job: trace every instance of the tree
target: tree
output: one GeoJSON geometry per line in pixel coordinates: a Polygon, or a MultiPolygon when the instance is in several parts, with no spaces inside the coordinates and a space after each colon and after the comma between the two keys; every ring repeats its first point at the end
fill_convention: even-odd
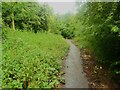
{"type": "Polygon", "coordinates": [[[41,31],[47,31],[48,29],[48,19],[49,15],[51,12],[51,11],[50,7],[46,4],[39,4],[36,2],[3,2],[2,8],[3,10],[2,14],[3,20],[4,21],[6,26],[8,25],[10,27],[14,29],[12,30],[14,30],[16,26],[16,28],[24,30],[24,29],[34,31],[34,32],[41,31]]]}
{"type": "Polygon", "coordinates": [[[76,19],[77,25],[75,25],[76,27],[76,31],[79,31],[76,33],[80,33],[78,35],[78,41],[80,41],[82,46],[91,49],[91,50],[97,57],[99,61],[99,62],[103,63],[108,66],[108,70],[109,68],[113,74],[114,75],[120,75],[120,69],[118,69],[120,64],[120,55],[119,57],[120,49],[120,36],[119,38],[120,32],[120,23],[119,25],[120,15],[119,11],[120,9],[120,2],[88,2],[79,7],[80,4],[78,2],[78,12],[76,15],[76,19]]]}

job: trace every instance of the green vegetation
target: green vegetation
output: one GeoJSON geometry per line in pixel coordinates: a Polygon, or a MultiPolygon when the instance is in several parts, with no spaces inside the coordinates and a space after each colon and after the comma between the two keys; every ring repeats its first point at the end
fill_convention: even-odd
{"type": "Polygon", "coordinates": [[[69,15],[65,14],[67,15],[63,16],[62,20],[61,18],[62,23],[59,28],[59,30],[61,33],[61,35],[65,38],[71,39],[75,36],[73,23],[71,22],[69,22],[69,20],[71,15],[67,14],[69,15]]]}
{"type": "Polygon", "coordinates": [[[73,31],[74,29],[70,27],[72,26],[71,23],[68,22],[69,18],[66,18],[70,16],[69,14],[62,17],[58,15],[58,16],[53,14],[52,8],[50,7],[46,4],[40,4],[39,2],[39,4],[35,2],[3,2],[2,5],[2,9],[3,25],[7,26],[8,27],[12,28],[12,30],[19,29],[23,31],[25,30],[32,31],[35,33],[39,32],[40,31],[44,32],[46,31],[51,32],[57,34],[59,34],[66,38],[70,38],[74,37],[74,31],[73,31]]]}
{"type": "Polygon", "coordinates": [[[27,82],[28,86],[28,87],[37,88],[37,87],[44,88],[53,88],[58,87],[59,84],[64,83],[64,79],[61,75],[63,72],[59,69],[61,69],[61,64],[62,60],[65,56],[67,53],[69,47],[63,37],[59,35],[51,34],[52,30],[57,30],[57,28],[55,25],[56,16],[52,13],[52,9],[46,4],[39,4],[35,2],[3,2],[2,5],[2,29],[3,32],[2,36],[3,42],[2,40],[3,45],[2,64],[3,75],[2,80],[2,87],[9,88],[19,88],[17,87],[23,88],[24,86],[24,82],[27,82]]]}
{"type": "Polygon", "coordinates": [[[12,29],[7,29],[7,32],[5,41],[3,44],[3,58],[2,63],[3,77],[2,87],[10,88],[14,88],[18,87],[22,88],[23,81],[29,81],[30,85],[28,86],[34,88],[40,88],[38,87],[45,88],[57,87],[57,85],[63,82],[64,82],[64,80],[61,76],[61,72],[62,73],[60,70],[61,68],[60,64],[61,66],[62,59],[66,54],[69,46],[67,45],[65,40],[60,36],[58,35],[54,35],[50,33],[39,33],[35,34],[31,32],[29,32],[23,31],[25,32],[17,31],[9,31],[12,29]]]}
{"type": "Polygon", "coordinates": [[[75,26],[76,26],[75,32],[76,32],[77,37],[74,38],[74,39],[77,43],[78,41],[81,48],[88,48],[95,54],[98,59],[98,60],[100,63],[104,63],[108,68],[116,79],[120,82],[120,79],[118,79],[120,75],[120,12],[119,14],[120,6],[120,2],[116,3],[110,2],[97,2],[91,3],[93,2],[89,2],[87,3],[78,3],[78,8],[78,12],[74,17],[77,23],[75,26]],[[81,7],[79,7],[80,6],[81,4],[81,7]]]}
{"type": "MultiPolygon", "coordinates": [[[[1,38],[0,38],[0,88],[2,84],[2,74],[1,76],[2,70],[2,42],[1,38]]],[[[0,37],[1,37],[1,33],[0,31],[0,37]]]]}
{"type": "Polygon", "coordinates": [[[39,4],[36,2],[3,2],[2,5],[2,14],[3,20],[5,25],[11,27],[14,31],[17,27],[18,28],[22,30],[26,29],[30,31],[35,31],[33,32],[37,33],[37,31],[41,31],[43,30],[47,31],[49,26],[48,27],[48,23],[46,23],[50,20],[48,19],[50,16],[51,10],[47,4],[39,4]]]}
{"type": "Polygon", "coordinates": [[[118,82],[120,82],[120,12],[119,14],[120,8],[120,2],[88,2],[84,3],[80,2],[76,2],[77,12],[76,14],[72,14],[68,13],[68,14],[62,16],[54,14],[52,9],[47,3],[41,4],[36,3],[38,2],[2,2],[2,24],[3,32],[2,39],[3,37],[2,45],[3,43],[2,68],[3,72],[2,85],[4,87],[22,87],[23,82],[27,80],[30,84],[27,86],[32,87],[45,87],[54,88],[58,86],[58,84],[65,82],[61,76],[61,70],[60,72],[61,66],[62,58],[66,55],[69,47],[66,42],[64,38],[72,39],[82,48],[87,48],[91,50],[97,58],[99,62],[106,65],[113,75],[114,79],[117,79],[118,82]]]}

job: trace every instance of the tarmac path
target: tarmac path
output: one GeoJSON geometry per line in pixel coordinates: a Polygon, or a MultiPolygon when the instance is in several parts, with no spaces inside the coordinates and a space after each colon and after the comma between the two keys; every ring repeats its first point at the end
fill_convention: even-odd
{"type": "Polygon", "coordinates": [[[80,50],[70,41],[72,40],[67,40],[67,42],[70,46],[70,50],[67,57],[65,61],[65,69],[64,67],[65,71],[65,86],[63,87],[68,88],[90,88],[88,87],[88,83],[87,76],[86,78],[84,71],[83,73],[82,61],[80,57],[80,50]]]}

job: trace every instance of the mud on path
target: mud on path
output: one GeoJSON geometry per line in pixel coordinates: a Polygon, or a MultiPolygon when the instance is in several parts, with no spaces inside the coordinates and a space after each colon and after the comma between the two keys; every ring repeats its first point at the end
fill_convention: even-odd
{"type": "Polygon", "coordinates": [[[65,75],[65,86],[63,87],[68,88],[88,88],[88,81],[86,76],[84,72],[83,73],[82,61],[80,57],[80,50],[73,44],[72,43],[70,40],[67,40],[67,42],[70,46],[70,50],[67,57],[65,61],[65,69],[64,67],[65,75]]]}

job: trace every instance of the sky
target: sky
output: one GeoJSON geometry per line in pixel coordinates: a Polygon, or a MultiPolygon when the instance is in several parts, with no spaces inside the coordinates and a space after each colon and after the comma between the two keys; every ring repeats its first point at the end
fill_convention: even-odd
{"type": "Polygon", "coordinates": [[[76,1],[79,2],[89,2],[87,1],[92,2],[108,2],[115,1],[115,2],[120,0],[36,0],[39,2],[47,2],[49,6],[50,5],[53,9],[55,14],[56,13],[62,15],[68,13],[75,13],[76,11],[76,5],[75,7],[76,1]]]}
{"type": "Polygon", "coordinates": [[[49,4],[47,5],[49,5],[53,8],[54,12],[55,13],[61,15],[63,15],[67,13],[75,13],[76,10],[75,5],[75,1],[77,0],[67,0],[69,1],[65,0],[67,1],[63,0],[44,0],[40,1],[42,0],[36,0],[41,3],[41,2],[45,2],[49,4]]]}

